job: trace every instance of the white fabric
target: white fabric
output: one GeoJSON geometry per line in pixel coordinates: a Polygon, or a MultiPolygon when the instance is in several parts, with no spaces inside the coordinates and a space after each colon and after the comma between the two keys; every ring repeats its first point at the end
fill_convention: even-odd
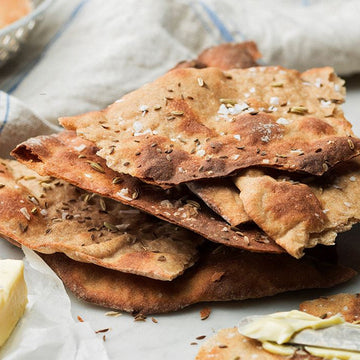
{"type": "Polygon", "coordinates": [[[103,108],[126,93],[159,76],[180,60],[192,57],[206,47],[229,41],[255,40],[263,55],[263,64],[278,64],[299,70],[316,66],[333,65],[340,74],[349,74],[360,70],[360,28],[359,24],[360,4],[357,0],[208,0],[196,1],[174,0],[54,0],[54,4],[47,13],[44,21],[34,32],[20,55],[12,62],[0,70],[0,89],[21,100],[10,98],[10,110],[5,99],[7,95],[1,94],[0,105],[0,156],[6,156],[13,146],[30,136],[55,130],[40,122],[45,118],[53,124],[57,124],[57,117],[103,108]]]}

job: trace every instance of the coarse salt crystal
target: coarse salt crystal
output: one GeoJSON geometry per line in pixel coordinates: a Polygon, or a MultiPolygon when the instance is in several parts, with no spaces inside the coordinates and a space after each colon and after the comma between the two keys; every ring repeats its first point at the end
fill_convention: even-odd
{"type": "Polygon", "coordinates": [[[248,104],[247,104],[244,102],[240,104],[236,104],[232,107],[228,109],[228,113],[232,115],[236,115],[240,113],[246,109],[248,108],[248,104]]]}
{"type": "Polygon", "coordinates": [[[250,94],[251,93],[255,93],[256,91],[254,87],[253,87],[249,89],[250,94]]]}
{"type": "Polygon", "coordinates": [[[288,125],[289,123],[290,122],[286,119],[282,117],[280,117],[276,122],[277,124],[284,125],[288,125]]]}
{"type": "Polygon", "coordinates": [[[356,177],[355,176],[351,176],[349,179],[350,181],[355,182],[356,181],[356,177]]]}
{"type": "Polygon", "coordinates": [[[349,202],[344,201],[344,205],[348,207],[351,207],[351,203],[349,202]]]}
{"type": "Polygon", "coordinates": [[[143,124],[139,121],[135,121],[133,124],[133,128],[137,134],[138,133],[142,131],[141,130],[143,129],[143,124]]]}
{"type": "Polygon", "coordinates": [[[164,207],[171,208],[173,207],[170,201],[168,200],[162,200],[160,203],[160,205],[164,207]]]}
{"type": "Polygon", "coordinates": [[[122,191],[117,192],[117,195],[121,197],[126,200],[130,201],[134,200],[132,198],[128,196],[129,193],[128,188],[124,188],[122,189],[120,190],[122,191]]]}
{"type": "Polygon", "coordinates": [[[146,105],[141,105],[139,108],[141,112],[145,112],[148,111],[148,106],[146,105]]]}
{"type": "Polygon", "coordinates": [[[334,84],[334,90],[338,92],[339,90],[340,92],[340,86],[338,84],[334,84]]]}
{"type": "Polygon", "coordinates": [[[84,144],[80,144],[82,145],[76,146],[75,145],[74,149],[79,152],[83,151],[86,147],[86,145],[84,144]]]}
{"type": "Polygon", "coordinates": [[[221,104],[218,111],[218,114],[226,115],[229,114],[229,109],[224,105],[226,104],[221,104]]]}
{"type": "Polygon", "coordinates": [[[277,97],[271,97],[270,100],[270,104],[275,105],[279,105],[279,98],[277,97]]]}
{"type": "Polygon", "coordinates": [[[261,161],[265,164],[269,164],[270,162],[270,160],[268,159],[264,159],[261,161]]]}
{"type": "Polygon", "coordinates": [[[330,107],[331,103],[332,104],[331,100],[325,101],[327,100],[321,99],[320,103],[321,107],[326,108],[330,107]]]}
{"type": "Polygon", "coordinates": [[[31,218],[30,215],[28,211],[25,207],[21,207],[23,208],[20,208],[20,211],[23,216],[28,220],[32,219],[31,218]]]}
{"type": "Polygon", "coordinates": [[[201,156],[201,157],[205,155],[205,150],[201,149],[199,150],[198,150],[196,154],[197,156],[201,156]]]}
{"type": "Polygon", "coordinates": [[[236,160],[241,156],[239,154],[235,154],[233,157],[234,160],[236,160]]]}
{"type": "Polygon", "coordinates": [[[315,86],[319,88],[322,86],[322,82],[321,78],[316,78],[315,82],[315,86]]]}
{"type": "Polygon", "coordinates": [[[238,134],[234,135],[234,137],[235,139],[240,141],[241,140],[241,136],[238,134]]]}
{"type": "Polygon", "coordinates": [[[84,173],[85,177],[90,178],[92,178],[92,175],[90,174],[85,173],[85,175],[84,173]]]}
{"type": "Polygon", "coordinates": [[[41,209],[40,212],[41,215],[46,216],[48,213],[46,209],[41,209]]]}
{"type": "Polygon", "coordinates": [[[276,107],[272,105],[269,107],[268,106],[268,111],[272,112],[276,112],[277,111],[277,107],[276,107]]]}

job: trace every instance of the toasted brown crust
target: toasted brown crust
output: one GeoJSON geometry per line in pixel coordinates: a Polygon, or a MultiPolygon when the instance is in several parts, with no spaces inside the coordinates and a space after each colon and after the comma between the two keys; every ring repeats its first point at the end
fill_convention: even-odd
{"type": "Polygon", "coordinates": [[[251,339],[240,334],[237,328],[221,329],[219,332],[205,342],[201,347],[196,357],[196,360],[232,360],[236,359],[240,360],[252,360],[256,359],[267,360],[316,360],[321,358],[313,356],[309,354],[299,354],[295,353],[292,357],[273,354],[263,349],[260,342],[254,339],[251,339]]]}
{"type": "Polygon", "coordinates": [[[98,155],[106,159],[108,167],[120,172],[125,173],[162,186],[174,185],[196,179],[219,177],[235,174],[241,169],[256,165],[265,166],[320,175],[339,162],[349,159],[359,154],[360,140],[353,137],[350,124],[345,120],[339,104],[343,101],[342,81],[334,74],[331,68],[313,69],[303,73],[278,67],[253,67],[255,68],[230,70],[225,73],[217,68],[193,69],[175,69],[155,81],[125,96],[119,101],[99,112],[93,112],[78,116],[59,119],[63,126],[96,143],[99,148],[98,155]],[[228,108],[221,102],[230,103],[231,107],[236,101],[239,107],[228,108]]]}
{"type": "Polygon", "coordinates": [[[298,258],[302,256],[304,249],[316,245],[310,243],[310,234],[323,232],[328,224],[328,220],[322,209],[321,204],[309,186],[299,183],[293,183],[289,181],[278,181],[258,170],[248,170],[241,176],[236,177],[235,182],[240,191],[240,197],[246,212],[259,226],[291,255],[298,258]]]}
{"type": "Polygon", "coordinates": [[[306,301],[300,304],[300,310],[316,316],[324,318],[334,316],[332,315],[340,314],[344,317],[345,321],[353,323],[359,323],[360,319],[360,294],[350,294],[343,293],[339,294],[320,298],[314,300],[306,301]]]}
{"type": "Polygon", "coordinates": [[[11,154],[21,162],[43,175],[48,175],[63,179],[86,190],[105,196],[150,213],[160,218],[193,231],[212,241],[252,251],[279,253],[285,251],[257,228],[249,226],[240,226],[237,230],[232,228],[187,191],[181,188],[171,189],[165,191],[157,187],[146,185],[136,179],[129,176],[117,173],[106,167],[104,160],[96,155],[97,148],[90,142],[76,136],[75,132],[66,131],[59,134],[48,136],[41,136],[27,141],[19,145],[11,154]],[[99,163],[106,173],[97,172],[90,166],[89,161],[99,163]],[[121,189],[127,189],[127,196],[118,195],[121,189]],[[131,198],[134,193],[139,194],[135,199],[131,198]],[[118,184],[112,183],[115,178],[118,184]],[[90,174],[91,178],[85,175],[90,174]]]}
{"type": "Polygon", "coordinates": [[[104,267],[163,280],[171,280],[182,273],[197,260],[198,253],[197,249],[203,240],[195,234],[142,213],[112,200],[96,197],[62,181],[40,176],[16,161],[3,160],[0,165],[0,234],[32,249],[44,253],[63,252],[75,260],[94,263],[104,267]]]}
{"type": "Polygon", "coordinates": [[[194,60],[188,61],[183,61],[177,64],[174,68],[187,68],[191,67],[196,68],[217,67],[223,70],[227,70],[237,68],[245,68],[257,66],[256,60],[258,60],[261,56],[261,55],[257,48],[256,44],[252,41],[246,41],[248,42],[236,43],[226,43],[206,49],[194,60]]]}
{"type": "Polygon", "coordinates": [[[239,192],[234,186],[232,179],[221,179],[203,180],[187,183],[188,188],[203,200],[206,204],[226,221],[233,226],[237,226],[244,223],[249,222],[252,220],[244,208],[242,200],[240,199],[239,192]]]}
{"type": "Polygon", "coordinates": [[[337,265],[331,265],[312,258],[305,258],[297,260],[287,255],[259,254],[227,247],[221,246],[213,250],[203,251],[199,262],[180,277],[170,282],[162,282],[134,275],[121,273],[89,264],[76,262],[60,254],[44,256],[45,260],[63,281],[66,286],[79,297],[94,304],[130,312],[134,311],[145,314],[175,311],[192,304],[204,301],[217,301],[238,300],[263,297],[287,291],[307,288],[328,287],[346,281],[355,275],[354,270],[337,265]]]}

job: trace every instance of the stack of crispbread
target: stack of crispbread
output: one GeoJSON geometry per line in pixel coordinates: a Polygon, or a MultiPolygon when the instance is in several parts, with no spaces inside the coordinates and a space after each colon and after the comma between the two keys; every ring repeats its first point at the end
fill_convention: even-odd
{"type": "Polygon", "coordinates": [[[59,120],[67,130],[55,135],[33,138],[19,145],[12,153],[21,162],[5,161],[0,172],[2,210],[0,214],[0,233],[10,240],[38,251],[72,291],[85,300],[113,308],[144,313],[173,311],[196,302],[255,298],[295,289],[332,286],[350,278],[356,273],[352,270],[326,261],[330,249],[321,249],[320,258],[304,254],[304,249],[320,244],[333,245],[337,232],[349,229],[360,217],[360,205],[354,200],[360,197],[360,163],[355,158],[360,152],[360,140],[353,135],[350,123],[344,118],[340,105],[344,100],[343,81],[336,76],[331,68],[314,69],[303,73],[278,67],[255,67],[259,54],[254,43],[228,44],[206,50],[197,60],[181,63],[162,77],[125,96],[104,110],[59,120]]]}

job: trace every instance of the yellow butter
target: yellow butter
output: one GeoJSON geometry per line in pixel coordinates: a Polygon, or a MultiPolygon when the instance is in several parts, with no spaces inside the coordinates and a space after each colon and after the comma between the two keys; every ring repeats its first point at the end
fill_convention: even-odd
{"type": "Polygon", "coordinates": [[[298,348],[294,346],[288,345],[281,345],[271,342],[266,341],[262,342],[262,347],[269,352],[280,355],[285,356],[292,356],[298,348]]]}
{"type": "MultiPolygon", "coordinates": [[[[317,329],[333,326],[344,322],[343,318],[339,315],[334,316],[326,319],[322,319],[306,313],[295,310],[288,312],[280,312],[264,316],[250,323],[244,328],[241,329],[241,334],[261,341],[263,349],[271,353],[286,356],[291,356],[298,350],[302,348],[300,346],[286,345],[296,333],[308,328],[317,329]]],[[[304,349],[311,354],[325,359],[352,360],[360,360],[360,352],[309,346],[305,346],[304,349]]]]}
{"type": "Polygon", "coordinates": [[[241,330],[241,334],[261,341],[269,341],[281,344],[288,342],[294,334],[307,328],[318,329],[328,327],[345,322],[341,316],[337,315],[330,318],[324,319],[299,311],[294,310],[289,312],[279,312],[261,317],[257,320],[250,323],[244,328],[241,330]]]}
{"type": "Polygon", "coordinates": [[[27,289],[24,277],[24,265],[22,261],[18,260],[0,260],[0,346],[2,346],[6,341],[15,327],[17,323],[23,314],[27,303],[27,289]]]}
{"type": "Polygon", "coordinates": [[[308,346],[304,346],[305,350],[311,354],[315,356],[321,357],[325,359],[350,360],[360,360],[360,353],[356,351],[352,351],[333,349],[318,347],[308,346]]]}

